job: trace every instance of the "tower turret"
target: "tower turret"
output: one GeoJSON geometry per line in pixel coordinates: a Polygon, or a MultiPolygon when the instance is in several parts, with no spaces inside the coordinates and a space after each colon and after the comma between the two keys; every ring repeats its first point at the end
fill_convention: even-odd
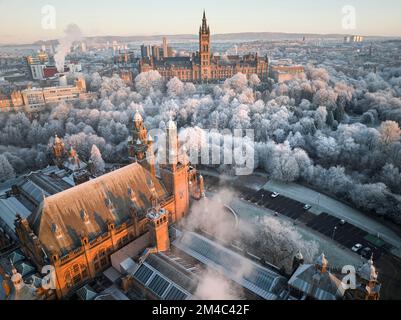
{"type": "Polygon", "coordinates": [[[132,133],[129,142],[128,149],[130,158],[132,162],[138,161],[138,162],[142,161],[146,158],[146,154],[148,147],[147,134],[147,130],[144,124],[143,119],[139,111],[136,111],[134,117],[132,133]]]}
{"type": "Polygon", "coordinates": [[[204,10],[202,24],[199,31],[199,46],[200,66],[201,70],[200,75],[200,81],[208,81],[211,77],[211,60],[210,29],[207,23],[206,15],[204,10]]]}
{"type": "Polygon", "coordinates": [[[327,272],[328,268],[328,261],[324,253],[322,253],[316,260],[315,265],[316,269],[322,273],[323,273],[327,272]]]}
{"type": "Polygon", "coordinates": [[[12,269],[12,273],[11,280],[14,286],[15,291],[17,292],[21,291],[25,284],[23,281],[22,275],[20,273],[19,274],[17,270],[13,265],[12,269]]]}
{"type": "Polygon", "coordinates": [[[293,260],[292,271],[295,272],[299,267],[301,265],[304,263],[304,258],[301,252],[299,252],[294,256],[293,260]]]}
{"type": "Polygon", "coordinates": [[[373,259],[373,255],[368,262],[363,264],[357,271],[357,277],[360,284],[359,288],[359,292],[357,292],[358,296],[363,299],[368,300],[379,300],[380,294],[381,285],[378,280],[378,273],[374,264],[373,259]]]}
{"type": "Polygon", "coordinates": [[[166,152],[165,163],[160,166],[160,174],[168,192],[175,197],[175,211],[173,215],[174,221],[180,220],[189,210],[189,187],[188,164],[179,161],[178,147],[179,149],[178,140],[177,127],[174,121],[172,119],[167,123],[166,132],[166,152]]]}
{"type": "Polygon", "coordinates": [[[158,252],[167,252],[170,248],[170,243],[168,225],[168,212],[164,209],[157,206],[149,210],[147,215],[148,223],[148,229],[150,233],[152,242],[154,246],[158,252]]]}
{"type": "Polygon", "coordinates": [[[56,166],[60,167],[62,166],[65,159],[66,153],[65,146],[62,140],[56,135],[55,136],[55,137],[52,149],[53,149],[53,159],[56,166]]]}
{"type": "Polygon", "coordinates": [[[147,157],[146,155],[147,160],[146,162],[147,168],[150,173],[152,177],[156,177],[155,159],[154,150],[153,144],[154,142],[153,138],[149,135],[148,138],[148,142],[147,157]]]}

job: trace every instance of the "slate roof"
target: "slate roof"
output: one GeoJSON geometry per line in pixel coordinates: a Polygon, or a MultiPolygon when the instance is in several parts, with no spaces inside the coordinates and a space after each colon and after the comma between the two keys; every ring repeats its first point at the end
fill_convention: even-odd
{"type": "Polygon", "coordinates": [[[165,58],[162,60],[155,60],[155,66],[158,67],[178,67],[191,68],[192,66],[192,59],[189,57],[168,57],[170,58],[165,58]]]}
{"type": "Polygon", "coordinates": [[[1,214],[0,219],[0,225],[5,224],[10,230],[14,231],[15,227],[14,223],[16,218],[16,216],[18,213],[21,217],[26,218],[30,215],[31,212],[17,199],[13,197],[9,197],[11,198],[4,199],[0,199],[0,210],[1,214]]]}
{"type": "Polygon", "coordinates": [[[37,209],[28,219],[31,227],[45,248],[50,252],[54,251],[64,253],[75,249],[80,246],[80,235],[88,234],[90,238],[98,236],[107,232],[107,221],[113,222],[117,227],[131,216],[130,209],[135,208],[139,210],[147,210],[151,205],[150,199],[154,188],[160,200],[164,200],[167,196],[167,192],[159,180],[151,176],[141,165],[135,163],[67,190],[45,198],[37,209]]]}

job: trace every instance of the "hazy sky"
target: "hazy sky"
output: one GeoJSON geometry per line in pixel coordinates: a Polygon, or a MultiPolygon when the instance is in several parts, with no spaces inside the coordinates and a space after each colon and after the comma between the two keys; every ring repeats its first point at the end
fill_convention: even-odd
{"type": "Polygon", "coordinates": [[[0,0],[0,43],[11,43],[31,42],[36,40],[58,38],[69,23],[77,23],[85,35],[140,35],[163,34],[195,34],[198,29],[204,7],[213,33],[259,32],[335,33],[374,35],[401,36],[401,0],[395,0],[205,0],[200,1],[180,0],[17,0],[0,0]],[[56,30],[44,30],[41,26],[43,16],[41,10],[44,5],[53,5],[56,10],[56,30]],[[342,8],[346,5],[353,5],[356,11],[356,30],[345,30],[342,26],[343,15],[342,8]]]}

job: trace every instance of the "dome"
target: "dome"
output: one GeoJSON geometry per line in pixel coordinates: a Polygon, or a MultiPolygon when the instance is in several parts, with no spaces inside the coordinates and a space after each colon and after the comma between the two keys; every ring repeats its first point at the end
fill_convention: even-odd
{"type": "Polygon", "coordinates": [[[315,264],[321,267],[326,267],[328,264],[328,260],[326,258],[324,253],[322,253],[316,260],[315,264]]]}
{"type": "Polygon", "coordinates": [[[134,117],[134,121],[137,122],[142,122],[143,120],[142,116],[141,115],[138,110],[137,110],[134,117]]]}
{"type": "Polygon", "coordinates": [[[361,278],[368,281],[376,280],[378,275],[376,271],[376,269],[373,262],[373,258],[372,257],[369,261],[364,264],[358,269],[358,273],[361,278]]]}
{"type": "Polygon", "coordinates": [[[70,157],[73,158],[77,157],[77,153],[75,149],[71,146],[70,151],[70,157]]]}
{"type": "Polygon", "coordinates": [[[304,259],[302,253],[300,252],[298,252],[295,257],[295,258],[299,260],[303,260],[304,259]]]}
{"type": "Polygon", "coordinates": [[[57,144],[61,144],[62,142],[60,138],[59,138],[57,134],[56,133],[54,143],[57,144]]]}
{"type": "Polygon", "coordinates": [[[19,274],[17,270],[13,265],[11,280],[14,285],[14,286],[16,290],[20,290],[24,285],[23,279],[21,274],[20,273],[19,274]]]}

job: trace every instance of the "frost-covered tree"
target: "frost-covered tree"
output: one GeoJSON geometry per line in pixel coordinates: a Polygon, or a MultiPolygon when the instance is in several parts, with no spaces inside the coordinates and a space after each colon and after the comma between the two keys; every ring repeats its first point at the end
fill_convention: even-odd
{"type": "Polygon", "coordinates": [[[96,145],[93,145],[91,151],[91,155],[90,160],[93,166],[94,171],[96,175],[100,175],[104,173],[105,171],[105,163],[103,159],[100,151],[96,145]]]}
{"type": "Polygon", "coordinates": [[[256,74],[252,74],[249,78],[249,85],[254,88],[258,87],[260,85],[261,81],[257,75],[256,74]]]}
{"type": "Polygon", "coordinates": [[[173,77],[167,84],[167,92],[169,96],[174,97],[179,97],[183,95],[184,93],[184,86],[183,82],[176,77],[173,77]]]}
{"type": "Polygon", "coordinates": [[[252,239],[249,241],[255,241],[254,246],[258,248],[258,251],[262,253],[264,259],[279,267],[284,267],[288,273],[292,271],[292,262],[295,255],[300,251],[304,257],[306,263],[311,263],[319,253],[319,244],[315,241],[309,241],[304,239],[294,226],[287,222],[281,221],[272,217],[263,217],[258,222],[258,227],[256,228],[256,235],[252,233],[252,239]]]}
{"type": "Polygon", "coordinates": [[[9,179],[11,179],[15,177],[15,173],[13,168],[6,157],[4,155],[0,155],[0,182],[3,182],[9,179]]]}
{"type": "Polygon", "coordinates": [[[381,138],[384,144],[387,145],[399,141],[400,139],[401,130],[400,129],[399,124],[394,121],[386,121],[381,123],[379,130],[381,138]]]}
{"type": "Polygon", "coordinates": [[[144,96],[148,95],[158,90],[161,90],[163,82],[161,76],[157,71],[151,70],[152,71],[142,73],[137,76],[135,80],[135,85],[138,92],[144,96]]]}

